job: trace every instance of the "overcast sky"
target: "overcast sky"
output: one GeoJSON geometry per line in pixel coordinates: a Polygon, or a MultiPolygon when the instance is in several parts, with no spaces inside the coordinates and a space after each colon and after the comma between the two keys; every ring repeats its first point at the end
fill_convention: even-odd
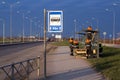
{"type": "MultiPolygon", "coordinates": [[[[41,28],[43,34],[43,28],[40,27],[43,27],[43,10],[44,8],[48,10],[63,10],[64,16],[64,26],[63,36],[68,36],[66,37],[73,36],[73,35],[75,27],[74,26],[74,21],[76,18],[76,23],[77,31],[79,31],[83,28],[81,27],[87,28],[87,26],[92,25],[93,29],[96,29],[97,27],[97,20],[98,22],[98,27],[101,33],[101,37],[103,36],[103,32],[107,32],[107,35],[106,35],[109,39],[109,35],[112,35],[113,33],[113,14],[115,11],[115,28],[116,38],[118,35],[116,34],[120,32],[120,0],[0,0],[0,19],[3,19],[6,23],[5,24],[5,35],[8,36],[9,36],[10,32],[10,5],[13,5],[12,10],[12,32],[13,36],[18,36],[22,35],[23,18],[22,17],[24,12],[25,17],[29,18],[28,19],[24,19],[24,24],[25,36],[29,36],[30,34],[30,21],[28,20],[32,19],[32,29],[31,34],[34,35],[41,33],[41,28]],[[14,4],[19,1],[20,3],[15,5],[14,4]],[[118,4],[113,6],[112,5],[116,3],[118,4]],[[108,9],[108,11],[105,10],[108,9]],[[20,13],[17,13],[18,12],[20,13]]],[[[2,36],[2,21],[0,20],[0,36],[2,36]]],[[[48,35],[50,34],[49,32],[48,35]]]]}

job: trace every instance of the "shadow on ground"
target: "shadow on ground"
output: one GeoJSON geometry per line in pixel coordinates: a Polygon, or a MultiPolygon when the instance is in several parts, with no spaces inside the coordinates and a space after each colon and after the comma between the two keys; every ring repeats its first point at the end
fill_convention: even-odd
{"type": "MultiPolygon", "coordinates": [[[[92,80],[90,78],[92,78],[93,79],[93,75],[96,75],[96,77],[94,77],[94,80],[98,80],[99,79],[99,80],[104,80],[104,79],[101,79],[101,77],[100,76],[97,76],[95,73],[91,68],[77,69],[77,70],[71,70],[63,73],[59,73],[59,74],[51,75],[51,76],[49,76],[45,80],[92,80]],[[88,77],[88,75],[92,75],[88,77]],[[82,78],[80,79],[80,78],[82,78]],[[100,79],[99,78],[100,78],[100,79]]],[[[40,79],[40,80],[44,80],[44,79],[40,79]]],[[[98,75],[100,75],[98,74],[98,75]]]]}

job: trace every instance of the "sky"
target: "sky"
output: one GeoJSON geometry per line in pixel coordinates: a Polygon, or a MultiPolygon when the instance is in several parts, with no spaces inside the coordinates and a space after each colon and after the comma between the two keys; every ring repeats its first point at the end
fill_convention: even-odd
{"type": "MultiPolygon", "coordinates": [[[[82,30],[83,28],[87,28],[88,26],[92,25],[92,28],[95,29],[97,28],[97,24],[100,32],[100,37],[103,37],[103,32],[107,32],[106,37],[108,38],[112,37],[113,31],[113,24],[114,22],[113,13],[115,13],[115,37],[116,37],[120,36],[117,34],[120,33],[120,0],[4,0],[0,0],[0,35],[2,38],[3,30],[3,19],[5,22],[5,36],[8,37],[10,36],[10,15],[11,15],[12,15],[12,36],[22,36],[23,30],[23,23],[24,25],[24,34],[25,36],[29,36],[30,34],[30,20],[32,20],[31,24],[32,26],[31,35],[36,36],[39,34],[42,36],[43,36],[43,31],[44,17],[43,19],[44,13],[44,9],[49,10],[62,10],[63,12],[63,32],[61,33],[53,33],[56,34],[61,34],[65,37],[69,37],[74,36],[75,27],[75,23],[74,20],[76,20],[76,31],[78,32],[82,30]],[[10,5],[13,5],[12,10],[12,12],[11,12],[10,7],[10,5]],[[17,4],[18,1],[21,3],[17,4]],[[24,20],[23,17],[23,13],[24,15],[24,20]],[[112,5],[115,4],[116,2],[116,5],[112,5]],[[105,10],[108,9],[108,11],[105,10]]],[[[48,32],[47,35],[50,36],[53,34],[48,32]]]]}

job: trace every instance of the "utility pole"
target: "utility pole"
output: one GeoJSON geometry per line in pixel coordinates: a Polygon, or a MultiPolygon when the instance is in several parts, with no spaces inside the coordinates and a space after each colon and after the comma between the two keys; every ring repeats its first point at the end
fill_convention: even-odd
{"type": "Polygon", "coordinates": [[[1,22],[2,20],[3,32],[3,37],[2,42],[4,45],[5,41],[5,20],[4,19],[0,19],[1,22]]]}

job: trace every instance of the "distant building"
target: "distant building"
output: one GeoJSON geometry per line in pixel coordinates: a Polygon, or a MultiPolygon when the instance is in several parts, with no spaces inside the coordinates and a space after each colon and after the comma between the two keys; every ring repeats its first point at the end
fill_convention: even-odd
{"type": "Polygon", "coordinates": [[[35,36],[28,36],[30,37],[28,38],[35,39],[35,36]]]}

